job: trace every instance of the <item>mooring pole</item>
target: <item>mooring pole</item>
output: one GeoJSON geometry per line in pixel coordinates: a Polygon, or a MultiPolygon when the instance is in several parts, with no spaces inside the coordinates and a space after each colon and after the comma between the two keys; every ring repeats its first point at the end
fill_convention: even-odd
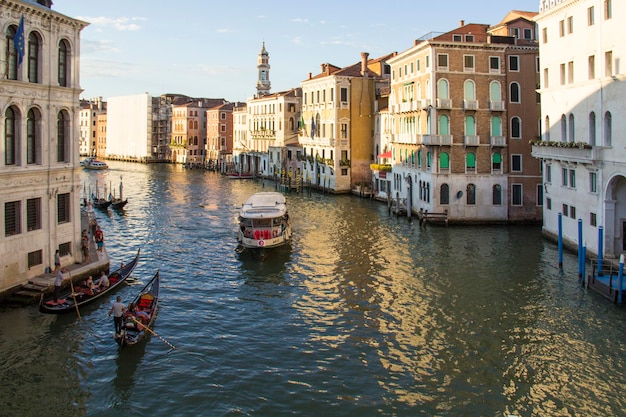
{"type": "Polygon", "coordinates": [[[563,240],[562,233],[562,213],[558,213],[558,265],[559,269],[563,269],[563,245],[562,238],[563,240]]]}

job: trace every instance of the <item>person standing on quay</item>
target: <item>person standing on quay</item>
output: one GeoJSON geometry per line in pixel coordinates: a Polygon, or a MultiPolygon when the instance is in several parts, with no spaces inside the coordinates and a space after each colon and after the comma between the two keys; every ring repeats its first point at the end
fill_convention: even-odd
{"type": "Polygon", "coordinates": [[[103,233],[99,226],[96,226],[95,236],[95,240],[97,245],[97,250],[100,252],[102,252],[103,242],[104,240],[103,233]]]}
{"type": "Polygon", "coordinates": [[[89,248],[89,239],[86,233],[87,232],[85,232],[82,237],[81,248],[83,256],[83,262],[87,264],[91,263],[89,248]]]}
{"type": "Polygon", "coordinates": [[[55,271],[58,271],[60,268],[61,264],[59,250],[56,250],[54,258],[55,260],[55,271]]]}
{"type": "Polygon", "coordinates": [[[116,300],[113,304],[108,314],[110,317],[112,313],[114,317],[115,334],[118,335],[122,332],[123,318],[124,312],[126,311],[126,307],[121,301],[121,296],[117,296],[116,300]]]}

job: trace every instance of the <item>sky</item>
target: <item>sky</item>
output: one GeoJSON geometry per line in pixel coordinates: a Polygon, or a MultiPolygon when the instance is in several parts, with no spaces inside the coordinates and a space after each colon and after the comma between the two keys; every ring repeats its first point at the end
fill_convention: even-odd
{"type": "Polygon", "coordinates": [[[408,0],[396,2],[389,8],[386,2],[365,0],[355,1],[319,0],[310,4],[280,0],[230,0],[223,1],[201,0],[54,0],[52,9],[58,13],[90,23],[81,33],[80,81],[83,99],[114,97],[147,93],[153,96],[169,93],[185,94],[192,97],[223,98],[229,101],[244,101],[256,93],[257,58],[264,42],[269,55],[271,92],[285,91],[299,86],[310,74],[317,75],[323,62],[343,68],[361,61],[361,52],[368,52],[370,59],[409,49],[414,40],[430,32],[446,32],[456,28],[462,19],[467,23],[498,24],[510,10],[538,11],[539,0],[440,0],[436,1],[408,0]]]}

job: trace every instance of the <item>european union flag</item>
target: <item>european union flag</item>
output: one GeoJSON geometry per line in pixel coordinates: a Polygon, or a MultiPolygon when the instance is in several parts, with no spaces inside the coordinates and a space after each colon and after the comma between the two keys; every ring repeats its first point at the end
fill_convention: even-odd
{"type": "Polygon", "coordinates": [[[14,38],[14,45],[17,53],[18,67],[22,62],[23,58],[25,54],[25,50],[24,27],[24,16],[22,15],[17,31],[14,38]]]}

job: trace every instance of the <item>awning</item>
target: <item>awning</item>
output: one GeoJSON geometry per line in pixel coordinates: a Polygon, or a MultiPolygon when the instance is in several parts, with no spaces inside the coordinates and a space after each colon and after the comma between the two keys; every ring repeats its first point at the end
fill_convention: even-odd
{"type": "Polygon", "coordinates": [[[387,152],[377,155],[380,158],[391,158],[392,156],[392,151],[387,151],[387,152]]]}

